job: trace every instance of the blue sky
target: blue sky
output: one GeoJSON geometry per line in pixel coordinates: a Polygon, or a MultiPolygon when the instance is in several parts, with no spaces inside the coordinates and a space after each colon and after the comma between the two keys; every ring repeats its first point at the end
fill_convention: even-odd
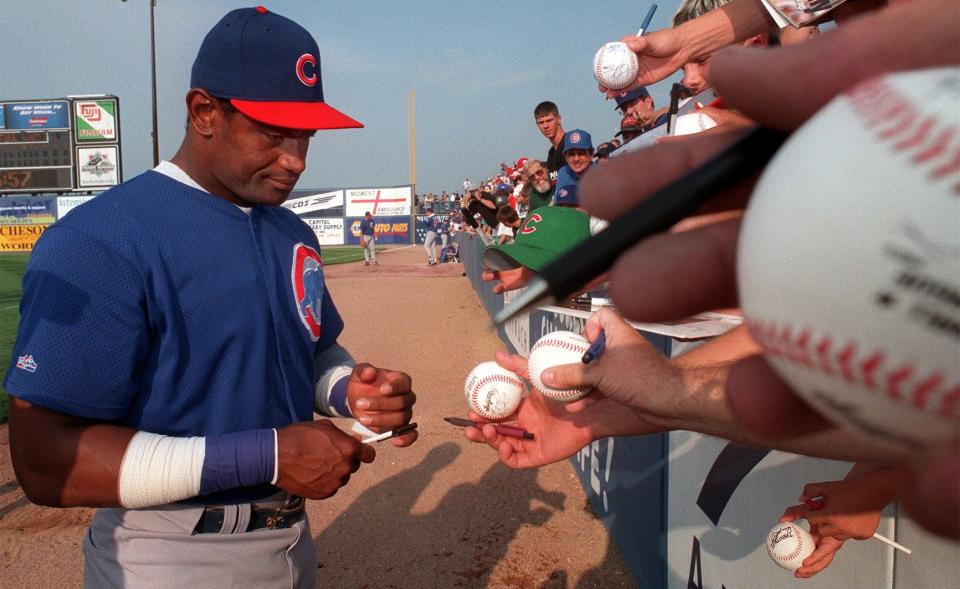
{"type": "MultiPolygon", "coordinates": [[[[411,2],[371,0],[344,2],[276,0],[264,6],[300,23],[313,33],[321,50],[325,96],[327,102],[364,123],[366,129],[320,132],[312,142],[307,169],[297,188],[402,184],[407,182],[407,94],[416,92],[417,192],[459,190],[465,177],[475,181],[493,174],[501,160],[510,163],[521,156],[544,157],[549,146],[533,123],[532,109],[542,100],[552,100],[559,105],[565,129],[582,128],[593,134],[595,144],[613,137],[620,123],[612,104],[598,92],[591,71],[593,53],[602,43],[636,32],[651,1],[541,2],[411,2]]],[[[35,99],[90,93],[111,93],[120,96],[124,175],[128,178],[152,166],[151,130],[149,0],[0,0],[3,29],[0,42],[0,100],[35,99]]],[[[185,116],[183,98],[188,87],[190,68],[204,34],[230,9],[254,4],[208,0],[158,0],[157,22],[158,113],[161,158],[171,158],[183,137],[185,116]]],[[[679,0],[660,0],[650,30],[668,27],[679,0]]],[[[649,88],[658,107],[667,104],[670,82],[679,80],[679,75],[649,88]]]]}

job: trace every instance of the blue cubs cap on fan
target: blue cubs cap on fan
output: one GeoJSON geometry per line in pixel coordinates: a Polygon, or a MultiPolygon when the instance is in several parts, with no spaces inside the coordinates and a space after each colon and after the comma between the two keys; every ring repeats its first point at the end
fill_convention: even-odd
{"type": "Polygon", "coordinates": [[[640,98],[644,98],[649,97],[649,93],[645,87],[641,86],[625,92],[621,92],[615,99],[617,105],[615,109],[620,109],[625,105],[630,103],[640,98]]]}
{"type": "Polygon", "coordinates": [[[316,42],[308,31],[293,21],[259,6],[234,10],[226,14],[206,35],[192,68],[191,87],[204,89],[216,97],[226,99],[240,112],[257,121],[279,127],[310,130],[364,127],[361,123],[324,103],[321,75],[320,53],[316,42]]]}
{"type": "Polygon", "coordinates": [[[593,150],[591,135],[587,132],[580,129],[575,129],[565,134],[563,144],[563,151],[565,154],[568,150],[575,149],[593,150]]]}
{"type": "Polygon", "coordinates": [[[577,192],[578,184],[574,183],[563,185],[562,186],[558,184],[553,197],[553,204],[556,206],[566,206],[575,207],[579,206],[579,200],[577,192]]]}

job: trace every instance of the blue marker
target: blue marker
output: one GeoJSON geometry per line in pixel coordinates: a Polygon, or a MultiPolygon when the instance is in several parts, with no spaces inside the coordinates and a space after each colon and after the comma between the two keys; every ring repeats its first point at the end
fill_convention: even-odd
{"type": "Polygon", "coordinates": [[[601,331],[597,338],[589,347],[582,357],[582,361],[584,364],[588,364],[592,361],[598,359],[604,351],[606,342],[605,331],[601,330],[601,331]]]}
{"type": "Polygon", "coordinates": [[[647,29],[655,13],[657,8],[657,4],[652,4],[647,13],[642,23],[641,27],[636,36],[641,36],[647,29]]]}

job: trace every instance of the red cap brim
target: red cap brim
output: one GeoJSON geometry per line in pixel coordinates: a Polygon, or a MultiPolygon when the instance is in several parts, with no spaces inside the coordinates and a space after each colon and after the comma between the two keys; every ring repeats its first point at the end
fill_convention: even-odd
{"type": "Polygon", "coordinates": [[[238,111],[255,120],[270,125],[286,128],[308,130],[340,129],[345,128],[364,128],[363,124],[322,102],[274,102],[231,99],[231,103],[238,111]]]}

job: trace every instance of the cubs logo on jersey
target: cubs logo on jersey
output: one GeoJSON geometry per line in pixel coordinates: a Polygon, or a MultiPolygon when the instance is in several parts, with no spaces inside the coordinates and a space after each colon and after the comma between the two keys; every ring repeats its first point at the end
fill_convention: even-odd
{"type": "Polygon", "coordinates": [[[325,289],[324,279],[321,259],[319,253],[312,248],[302,243],[298,243],[294,246],[291,276],[292,280],[293,291],[301,321],[308,331],[313,341],[317,341],[321,333],[321,314],[325,289]]]}

